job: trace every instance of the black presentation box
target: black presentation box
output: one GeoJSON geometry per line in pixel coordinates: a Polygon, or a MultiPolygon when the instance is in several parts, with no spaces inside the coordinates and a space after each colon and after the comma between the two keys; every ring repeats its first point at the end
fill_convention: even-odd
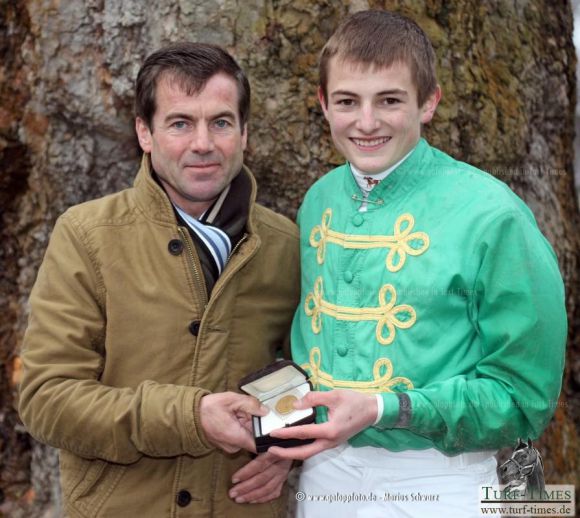
{"type": "Polygon", "coordinates": [[[272,430],[285,427],[314,423],[316,417],[315,408],[300,410],[293,409],[292,402],[296,399],[300,399],[312,390],[312,385],[308,379],[308,375],[300,366],[289,360],[281,360],[273,363],[243,378],[239,384],[240,390],[259,399],[261,403],[269,408],[270,412],[265,417],[253,416],[252,423],[257,452],[262,453],[268,450],[270,446],[291,447],[311,443],[315,439],[281,439],[269,436],[272,430]]]}

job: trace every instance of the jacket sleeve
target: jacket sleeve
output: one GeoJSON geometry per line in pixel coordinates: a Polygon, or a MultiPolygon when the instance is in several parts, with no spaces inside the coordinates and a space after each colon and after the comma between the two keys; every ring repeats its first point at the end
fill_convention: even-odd
{"type": "Polygon", "coordinates": [[[64,449],[86,458],[96,458],[119,463],[133,463],[143,455],[153,456],[202,455],[211,449],[201,429],[198,411],[201,397],[208,392],[199,388],[144,381],[134,387],[107,387],[99,380],[105,360],[105,335],[106,331],[105,290],[100,277],[97,261],[89,246],[85,236],[76,229],[68,212],[57,221],[30,297],[30,318],[23,345],[22,358],[24,370],[20,390],[19,411],[25,426],[35,438],[52,446],[64,449]]]}
{"type": "MultiPolygon", "coordinates": [[[[473,376],[461,375],[406,392],[412,405],[407,427],[411,431],[431,439],[437,448],[450,453],[478,449],[494,449],[508,445],[520,437],[538,438],[547,425],[555,409],[561,387],[567,330],[564,290],[556,259],[551,247],[538,230],[532,217],[519,212],[511,212],[495,218],[488,226],[475,253],[473,263],[478,270],[470,303],[469,316],[478,336],[483,353],[473,376]]],[[[383,395],[384,407],[383,417],[371,433],[399,426],[399,397],[392,393],[383,395]]]]}

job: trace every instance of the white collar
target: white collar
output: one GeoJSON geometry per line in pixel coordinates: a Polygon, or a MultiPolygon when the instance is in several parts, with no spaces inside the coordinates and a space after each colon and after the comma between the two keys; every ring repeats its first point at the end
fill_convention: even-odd
{"type": "Polygon", "coordinates": [[[351,169],[354,176],[360,186],[359,178],[364,184],[366,182],[365,177],[370,177],[374,180],[382,181],[385,178],[398,167],[411,155],[415,148],[413,148],[400,160],[398,162],[387,169],[379,173],[365,173],[359,170],[352,164],[350,164],[351,169]]]}

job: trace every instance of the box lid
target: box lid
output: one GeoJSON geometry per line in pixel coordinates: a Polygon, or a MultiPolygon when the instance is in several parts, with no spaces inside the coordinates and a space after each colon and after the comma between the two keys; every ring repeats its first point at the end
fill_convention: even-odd
{"type": "Polygon", "coordinates": [[[239,388],[244,392],[255,397],[261,401],[268,399],[276,395],[287,391],[308,381],[308,374],[299,366],[295,363],[289,360],[280,360],[269,365],[264,368],[245,377],[239,382],[239,388]]]}

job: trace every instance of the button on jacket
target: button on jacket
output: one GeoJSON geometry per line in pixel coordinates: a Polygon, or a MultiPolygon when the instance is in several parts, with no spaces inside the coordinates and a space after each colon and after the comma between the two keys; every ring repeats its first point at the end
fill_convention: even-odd
{"type": "Polygon", "coordinates": [[[237,389],[238,379],[274,360],[277,350],[287,338],[292,315],[299,298],[298,235],[294,223],[255,203],[256,184],[247,168],[240,173],[252,178],[252,195],[246,235],[233,254],[208,299],[196,250],[186,229],[178,227],[170,201],[151,175],[149,160],[145,157],[133,188],[71,208],[57,222],[30,298],[31,316],[23,347],[24,374],[20,401],[20,415],[33,437],[60,449],[61,483],[67,516],[92,517],[280,516],[286,514],[284,497],[263,505],[237,504],[227,497],[232,474],[251,459],[247,452],[229,456],[211,447],[200,426],[199,405],[203,394],[237,389]]]}

